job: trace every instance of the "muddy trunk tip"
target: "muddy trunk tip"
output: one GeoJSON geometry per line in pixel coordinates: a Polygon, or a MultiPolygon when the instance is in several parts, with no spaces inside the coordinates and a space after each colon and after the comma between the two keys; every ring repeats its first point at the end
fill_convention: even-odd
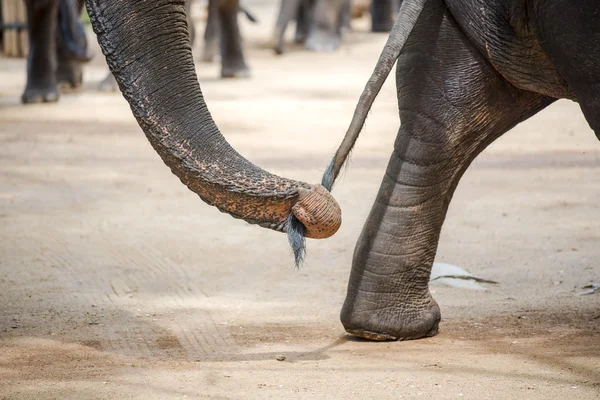
{"type": "Polygon", "coordinates": [[[286,228],[289,243],[292,248],[294,255],[296,267],[300,267],[303,263],[306,252],[306,237],[310,238],[321,239],[330,237],[335,234],[341,225],[341,210],[337,202],[325,187],[317,183],[308,189],[303,187],[298,187],[298,200],[292,208],[292,212],[288,218],[286,228]]]}

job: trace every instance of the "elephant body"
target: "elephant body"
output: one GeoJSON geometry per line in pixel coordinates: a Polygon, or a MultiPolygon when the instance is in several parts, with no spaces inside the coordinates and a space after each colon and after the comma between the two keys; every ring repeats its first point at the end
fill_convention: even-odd
{"type": "Polygon", "coordinates": [[[356,246],[346,300],[341,315],[343,326],[354,335],[377,340],[418,338],[436,334],[441,316],[440,309],[429,292],[428,283],[443,223],[453,194],[463,173],[480,152],[501,135],[562,97],[578,102],[590,126],[600,139],[600,20],[594,16],[600,14],[600,3],[592,0],[404,0],[390,38],[362,97],[345,140],[324,179],[326,186],[331,186],[359,131],[376,94],[397,58],[396,80],[401,124],[391,157],[376,200],[356,246]]]}
{"type": "Polygon", "coordinates": [[[349,28],[351,16],[350,9],[350,0],[281,0],[280,7],[274,33],[274,49],[277,54],[282,54],[284,50],[284,38],[287,25],[292,21],[296,20],[296,31],[295,40],[300,43],[304,42],[305,49],[315,51],[333,51],[338,49],[341,41],[342,32],[344,28],[349,28]]]}

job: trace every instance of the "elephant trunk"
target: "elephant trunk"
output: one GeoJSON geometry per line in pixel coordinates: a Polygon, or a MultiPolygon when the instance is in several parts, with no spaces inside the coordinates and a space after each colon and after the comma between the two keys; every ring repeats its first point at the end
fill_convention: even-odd
{"type": "Polygon", "coordinates": [[[273,175],[252,164],[233,149],[219,131],[210,114],[198,83],[190,43],[183,0],[86,0],[91,22],[109,66],[116,79],[138,122],[151,144],[174,174],[191,190],[198,194],[205,202],[234,217],[278,231],[286,231],[291,213],[304,224],[306,237],[324,238],[334,234],[341,223],[341,211],[332,196],[318,185],[311,185],[273,175]]]}

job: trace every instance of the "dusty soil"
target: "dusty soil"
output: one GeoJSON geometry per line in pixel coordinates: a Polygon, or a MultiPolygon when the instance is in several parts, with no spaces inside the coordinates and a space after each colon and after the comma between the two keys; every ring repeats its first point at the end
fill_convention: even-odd
{"type": "MultiPolygon", "coordinates": [[[[600,397],[600,294],[577,296],[591,282],[600,282],[600,145],[575,104],[562,100],[512,131],[492,145],[467,172],[456,193],[443,232],[437,260],[456,264],[480,276],[500,282],[483,292],[431,285],[444,314],[439,336],[425,340],[377,343],[355,340],[345,334],[337,316],[344,299],[353,248],[377,190],[399,125],[393,79],[389,80],[371,114],[348,171],[334,192],[345,214],[341,231],[329,241],[310,241],[306,266],[295,271],[285,236],[242,223],[205,205],[173,176],[147,143],[120,94],[101,94],[94,89],[106,71],[100,56],[86,71],[86,87],[80,92],[63,95],[60,104],[23,107],[18,102],[24,82],[24,60],[0,59],[0,399],[168,399],[172,398],[253,399],[427,398],[436,399],[590,399],[600,397]]],[[[366,33],[367,21],[362,19],[339,53],[316,55],[292,46],[284,57],[275,57],[264,45],[274,18],[272,7],[257,7],[261,25],[244,25],[254,78],[245,81],[217,80],[218,66],[197,64],[200,81],[212,113],[228,139],[244,155],[270,171],[316,183],[350,120],[356,101],[387,36],[366,33]]]]}

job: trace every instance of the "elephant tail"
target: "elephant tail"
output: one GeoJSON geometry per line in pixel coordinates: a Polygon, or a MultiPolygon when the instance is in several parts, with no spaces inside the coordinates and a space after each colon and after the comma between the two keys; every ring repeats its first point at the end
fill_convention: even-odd
{"type": "Polygon", "coordinates": [[[242,12],[250,22],[254,23],[258,23],[258,19],[256,17],[249,9],[242,5],[240,5],[240,12],[242,12]]]}
{"type": "Polygon", "coordinates": [[[322,184],[330,192],[334,183],[354,146],[363,127],[368,113],[375,99],[391,71],[419,17],[427,0],[404,0],[401,5],[399,13],[373,72],[361,95],[353,116],[351,123],[340,146],[336,152],[333,159],[323,175],[322,184]]]}

